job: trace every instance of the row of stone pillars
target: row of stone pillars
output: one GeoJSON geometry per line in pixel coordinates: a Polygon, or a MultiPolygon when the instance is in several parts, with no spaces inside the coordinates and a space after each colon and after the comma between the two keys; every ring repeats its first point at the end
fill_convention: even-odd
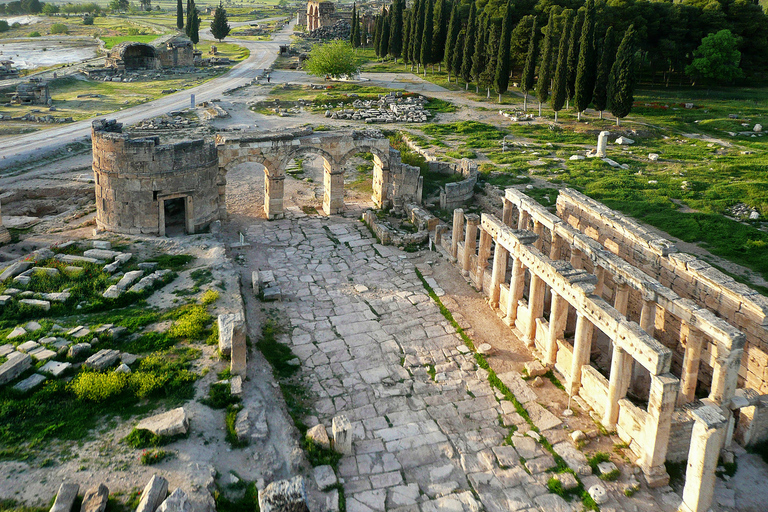
{"type": "MultiPolygon", "coordinates": [[[[324,158],[324,180],[323,212],[327,215],[342,213],[344,208],[344,174],[343,170],[335,168],[324,158]]],[[[285,174],[271,175],[265,167],[264,204],[265,214],[269,220],[284,218],[284,184],[285,174]]]]}

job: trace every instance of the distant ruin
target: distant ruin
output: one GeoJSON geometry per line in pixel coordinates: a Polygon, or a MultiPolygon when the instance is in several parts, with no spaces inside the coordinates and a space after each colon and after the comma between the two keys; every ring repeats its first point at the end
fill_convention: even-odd
{"type": "Polygon", "coordinates": [[[335,6],[334,2],[326,1],[318,1],[312,0],[307,3],[306,26],[308,32],[319,28],[333,25],[339,18],[335,15],[335,6]]]}
{"type": "Polygon", "coordinates": [[[180,35],[170,35],[158,39],[152,45],[148,44],[128,41],[117,44],[110,50],[106,58],[105,67],[118,71],[149,70],[167,68],[185,68],[194,66],[194,47],[190,39],[180,35]]]}
{"type": "Polygon", "coordinates": [[[26,105],[49,105],[51,101],[48,83],[39,79],[31,79],[27,82],[17,85],[16,93],[11,96],[11,103],[26,105]]]}

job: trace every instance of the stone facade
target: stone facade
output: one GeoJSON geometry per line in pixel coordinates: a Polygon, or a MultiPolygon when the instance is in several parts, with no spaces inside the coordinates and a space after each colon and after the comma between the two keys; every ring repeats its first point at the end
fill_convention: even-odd
{"type": "MultiPolygon", "coordinates": [[[[218,135],[216,141],[219,154],[220,171],[218,180],[222,187],[220,203],[224,209],[224,186],[229,167],[245,162],[253,162],[264,166],[265,178],[265,212],[269,219],[283,218],[283,192],[286,166],[295,158],[308,153],[321,156],[324,160],[324,192],[323,209],[327,215],[339,213],[343,210],[343,167],[349,157],[362,152],[371,152],[374,158],[373,200],[379,206],[421,201],[422,180],[418,168],[402,164],[399,151],[392,149],[387,138],[377,130],[354,131],[350,134],[314,133],[311,128],[273,132],[242,132],[235,134],[218,135]]],[[[221,217],[225,217],[227,213],[222,210],[221,217]]]]}
{"type": "Polygon", "coordinates": [[[700,512],[711,506],[714,473],[721,450],[729,447],[732,441],[753,442],[768,438],[766,400],[752,389],[736,389],[739,382],[762,391],[764,382],[756,377],[766,337],[766,300],[691,256],[679,254],[673,244],[570,188],[559,193],[556,216],[516,189],[506,189],[501,219],[493,215],[466,215],[455,209],[452,236],[441,239],[443,247],[475,287],[483,291],[510,327],[546,365],[553,367],[564,377],[566,391],[629,444],[650,486],[666,485],[665,460],[689,460],[682,510],[700,512]]]}
{"type": "Polygon", "coordinates": [[[429,162],[429,170],[432,172],[438,172],[446,174],[459,174],[464,178],[461,182],[447,183],[440,191],[440,208],[444,210],[452,210],[460,207],[468,201],[474,196],[474,188],[477,182],[477,165],[469,159],[463,159],[457,163],[450,163],[433,161],[429,162]]]}
{"type": "Polygon", "coordinates": [[[34,105],[49,105],[51,100],[50,96],[48,83],[39,79],[32,79],[27,82],[21,83],[17,86],[16,93],[11,98],[11,103],[34,105]]]}
{"type": "Polygon", "coordinates": [[[202,139],[175,144],[161,145],[158,137],[133,139],[121,132],[121,125],[112,121],[94,120],[92,131],[93,159],[97,212],[97,227],[104,230],[125,233],[166,235],[165,202],[176,199],[183,199],[185,232],[194,233],[207,227],[212,221],[217,220],[225,205],[219,203],[225,195],[218,182],[218,157],[215,145],[202,139]]]}
{"type": "Polygon", "coordinates": [[[307,13],[306,15],[307,31],[311,31],[323,27],[331,26],[337,21],[337,17],[335,15],[335,3],[328,1],[309,1],[307,4],[307,13]]]}
{"type": "Polygon", "coordinates": [[[128,41],[117,44],[108,52],[105,62],[105,68],[110,68],[120,72],[128,70],[147,69],[176,68],[194,67],[194,48],[190,39],[180,35],[173,35],[158,39],[153,45],[128,41]]]}

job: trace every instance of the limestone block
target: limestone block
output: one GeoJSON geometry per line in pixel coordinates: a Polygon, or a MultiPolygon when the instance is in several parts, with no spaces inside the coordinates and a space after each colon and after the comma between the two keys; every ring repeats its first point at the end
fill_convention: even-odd
{"type": "Polygon", "coordinates": [[[21,261],[12,264],[3,271],[0,275],[0,282],[3,282],[8,279],[17,276],[31,267],[33,263],[29,261],[21,261]]]}
{"type": "Polygon", "coordinates": [[[533,361],[526,362],[524,366],[527,372],[530,377],[536,377],[543,376],[549,370],[538,361],[536,360],[533,361]]]}
{"type": "Polygon", "coordinates": [[[5,344],[1,346],[0,347],[0,357],[4,357],[13,352],[14,352],[14,346],[10,344],[5,344]]]}
{"type": "Polygon", "coordinates": [[[28,333],[27,332],[23,327],[17,326],[7,335],[6,339],[14,339],[21,336],[23,336],[28,333]]]}
{"type": "Polygon", "coordinates": [[[0,366],[0,385],[3,385],[13,380],[23,373],[32,366],[32,359],[29,355],[18,352],[14,352],[8,355],[7,361],[0,366]]]}
{"type": "Polygon", "coordinates": [[[332,423],[332,428],[334,449],[338,452],[348,455],[352,455],[352,450],[353,432],[351,423],[347,417],[343,415],[340,415],[333,418],[332,423]]]}
{"type": "Polygon", "coordinates": [[[192,507],[185,492],[181,488],[177,488],[172,494],[165,499],[157,509],[157,512],[192,512],[192,507]]]}
{"type": "Polygon", "coordinates": [[[117,256],[122,253],[118,252],[109,250],[97,249],[91,249],[84,251],[83,255],[89,258],[93,258],[99,260],[111,261],[117,256]]]}
{"type": "Polygon", "coordinates": [[[50,374],[54,377],[58,377],[68,370],[72,365],[68,362],[49,361],[39,369],[41,372],[50,374]]]}
{"type": "Polygon", "coordinates": [[[75,483],[69,483],[65,482],[60,485],[55,501],[49,512],[71,512],[79,490],[79,485],[75,483]]]}
{"type": "Polygon", "coordinates": [[[101,484],[97,487],[91,488],[85,493],[80,511],[81,512],[104,512],[106,508],[109,494],[109,489],[103,484],[101,484]]]}
{"type": "Polygon", "coordinates": [[[257,271],[253,271],[251,275],[252,284],[252,288],[254,296],[258,296],[260,292],[260,281],[259,272],[257,271]]]}
{"type": "Polygon", "coordinates": [[[14,389],[21,392],[27,392],[32,390],[36,388],[42,384],[48,378],[44,376],[36,373],[18,383],[14,385],[14,389]]]}
{"type": "Polygon", "coordinates": [[[591,498],[599,505],[607,502],[609,498],[606,490],[603,486],[599,484],[595,484],[588,489],[588,492],[591,498]]]}
{"type": "Polygon", "coordinates": [[[90,343],[78,343],[71,346],[68,351],[67,356],[69,358],[77,358],[83,355],[89,353],[92,347],[90,343]]]}
{"type": "Polygon", "coordinates": [[[92,355],[84,362],[84,367],[100,371],[104,370],[112,366],[116,362],[120,355],[119,351],[110,349],[103,349],[92,355]]]}
{"type": "Polygon", "coordinates": [[[331,444],[325,426],[321,423],[307,430],[306,437],[311,440],[315,443],[323,448],[327,449],[331,449],[331,444]]]}
{"type": "Polygon", "coordinates": [[[19,302],[22,304],[32,307],[42,309],[46,311],[50,310],[51,305],[50,301],[33,299],[21,299],[19,302]]]}
{"type": "Polygon", "coordinates": [[[28,341],[21,344],[17,347],[17,350],[24,353],[28,353],[40,347],[40,344],[34,341],[28,341]]]}
{"type": "Polygon", "coordinates": [[[258,496],[259,506],[261,512],[309,512],[306,495],[305,482],[303,476],[297,476],[289,480],[283,480],[270,483],[263,491],[259,491],[258,496]]]}
{"type": "Polygon", "coordinates": [[[105,298],[117,298],[121,295],[123,290],[122,290],[115,284],[111,285],[107,288],[107,290],[101,295],[105,298]]]}
{"type": "Polygon", "coordinates": [[[188,420],[185,409],[182,407],[147,418],[140,421],[136,428],[140,430],[148,430],[158,436],[172,436],[186,434],[189,427],[188,420]]]}
{"type": "Polygon", "coordinates": [[[66,266],[64,269],[64,273],[69,276],[72,277],[76,277],[80,275],[84,271],[83,267],[75,266],[73,266],[69,265],[71,266],[66,266]]]}
{"type": "Polygon", "coordinates": [[[93,240],[92,243],[92,247],[95,249],[110,250],[111,248],[111,244],[109,241],[99,240],[93,240]]]}
{"type": "Polygon", "coordinates": [[[244,343],[245,332],[242,320],[240,314],[224,314],[218,316],[219,342],[219,350],[222,355],[227,356],[231,356],[234,339],[237,336],[242,336],[244,343]]]}
{"type": "Polygon", "coordinates": [[[234,375],[230,380],[230,393],[234,396],[238,397],[242,396],[243,390],[243,381],[242,376],[238,375],[234,375]]]}
{"type": "Polygon", "coordinates": [[[324,489],[337,483],[338,479],[334,471],[332,466],[328,465],[314,467],[313,471],[315,480],[319,489],[324,489]]]}
{"type": "Polygon", "coordinates": [[[39,347],[39,348],[29,352],[30,356],[37,361],[46,361],[55,357],[57,353],[44,347],[39,347]]]}
{"type": "Polygon", "coordinates": [[[168,489],[168,481],[164,478],[154,474],[141,493],[141,499],[135,512],[154,512],[162,503],[166,497],[168,489]]]}
{"type": "Polygon", "coordinates": [[[120,290],[125,290],[141,277],[143,274],[143,270],[137,270],[135,271],[130,271],[126,273],[116,285],[120,290]]]}
{"type": "Polygon", "coordinates": [[[56,254],[56,259],[65,263],[95,263],[101,263],[101,261],[97,259],[83,256],[64,254],[56,254]]]}

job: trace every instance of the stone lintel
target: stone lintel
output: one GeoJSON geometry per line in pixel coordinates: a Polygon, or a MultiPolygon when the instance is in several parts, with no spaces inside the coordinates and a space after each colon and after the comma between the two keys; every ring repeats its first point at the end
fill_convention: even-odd
{"type": "Polygon", "coordinates": [[[688,410],[688,414],[696,421],[702,422],[709,429],[719,428],[725,425],[726,420],[719,408],[711,405],[702,405],[702,406],[688,410]]]}
{"type": "Polygon", "coordinates": [[[669,372],[671,366],[672,356],[671,350],[643,331],[637,323],[622,319],[616,329],[616,336],[613,341],[618,347],[623,349],[636,361],[649,371],[653,375],[657,375],[669,372]]]}

